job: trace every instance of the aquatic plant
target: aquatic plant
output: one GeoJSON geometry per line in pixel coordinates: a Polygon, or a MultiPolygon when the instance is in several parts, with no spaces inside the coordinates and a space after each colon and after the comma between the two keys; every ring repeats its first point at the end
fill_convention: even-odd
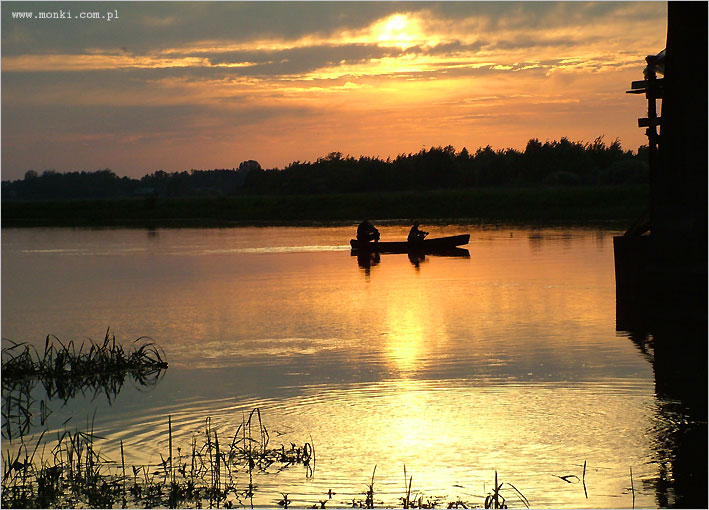
{"type": "MultiPolygon", "coordinates": [[[[260,409],[254,409],[236,429],[232,443],[220,441],[219,434],[208,417],[205,421],[204,431],[192,437],[189,449],[176,446],[172,433],[172,418],[168,416],[167,432],[168,456],[162,455],[159,464],[126,466],[122,441],[120,462],[113,462],[101,453],[97,446],[98,438],[90,427],[85,431],[60,433],[47,458],[41,455],[44,433],[31,445],[22,439],[16,453],[3,453],[2,506],[8,508],[88,507],[93,508],[129,507],[214,508],[253,507],[253,498],[257,488],[251,475],[254,470],[266,472],[268,466],[279,465],[278,471],[297,464],[312,466],[313,458],[302,455],[311,449],[300,447],[269,447],[267,429],[260,421],[260,409]]],[[[408,476],[404,498],[407,508],[431,509],[440,507],[446,498],[411,494],[412,476],[408,476]]],[[[502,496],[503,486],[511,487],[525,506],[529,509],[529,503],[522,493],[509,483],[499,483],[495,472],[495,487],[485,500],[485,508],[507,508],[506,499],[502,496]]],[[[353,499],[350,506],[358,508],[372,508],[385,502],[375,500],[375,465],[363,499],[353,499]]],[[[482,505],[457,499],[448,503],[447,508],[474,508],[482,505]]],[[[288,508],[294,504],[287,492],[280,492],[279,507],[288,508]]],[[[311,508],[325,508],[334,494],[330,489],[328,499],[312,504],[311,508]]]]}
{"type": "MultiPolygon", "coordinates": [[[[505,483],[499,483],[498,485],[498,474],[495,470],[495,475],[493,491],[486,496],[484,506],[487,509],[507,509],[506,499],[502,496],[501,491],[505,483]]],[[[528,499],[513,485],[506,481],[507,485],[514,490],[520,501],[524,504],[526,508],[530,508],[528,499]]]]}
{"type": "Polygon", "coordinates": [[[365,494],[365,508],[374,508],[374,480],[376,469],[376,464],[373,470],[371,481],[365,494]]]}
{"type": "Polygon", "coordinates": [[[403,508],[406,509],[410,508],[411,504],[411,499],[410,497],[411,493],[412,475],[408,481],[408,486],[407,483],[407,476],[406,467],[404,464],[404,483],[406,490],[405,496],[401,498],[403,508]]]}
{"type": "Polygon", "coordinates": [[[2,377],[3,385],[10,384],[27,379],[38,379],[47,385],[49,392],[63,398],[71,393],[71,389],[84,386],[103,375],[121,372],[131,372],[140,378],[157,370],[166,369],[168,365],[156,344],[148,337],[139,337],[127,351],[118,343],[108,327],[103,343],[99,344],[90,340],[82,342],[78,348],[72,340],[65,345],[54,335],[47,335],[42,355],[33,345],[6,340],[13,345],[2,349],[2,377]]]}
{"type": "MultiPolygon", "coordinates": [[[[48,456],[37,453],[48,448],[42,432],[32,448],[22,436],[15,452],[8,449],[3,453],[2,508],[88,507],[92,508],[131,507],[216,507],[253,506],[253,497],[256,490],[252,474],[254,470],[265,471],[270,465],[278,465],[280,470],[298,464],[306,467],[306,476],[313,471],[314,460],[312,444],[270,447],[268,431],[261,421],[261,410],[253,409],[237,428],[231,443],[220,442],[218,431],[213,428],[210,417],[205,420],[204,433],[193,437],[188,455],[183,455],[183,449],[174,445],[172,430],[172,417],[167,417],[168,455],[160,455],[161,462],[156,465],[133,465],[127,472],[123,444],[120,445],[121,457],[120,463],[112,461],[99,452],[92,427],[82,431],[60,433],[48,456]],[[238,475],[248,475],[248,483],[239,483],[238,475]]],[[[287,493],[283,493],[283,507],[291,503],[287,493]]]]}
{"type": "Polygon", "coordinates": [[[80,394],[93,393],[94,397],[100,393],[104,393],[109,402],[117,395],[128,377],[141,386],[155,385],[168,367],[163,351],[149,337],[139,337],[126,350],[113,336],[108,328],[103,343],[96,343],[90,340],[84,341],[78,347],[72,340],[65,344],[54,335],[47,335],[42,353],[33,345],[24,342],[20,343],[5,339],[10,345],[2,349],[3,437],[10,439],[28,433],[34,416],[39,416],[42,426],[51,411],[44,399],[35,399],[31,394],[38,383],[43,387],[48,400],[57,399],[64,403],[80,394]]]}

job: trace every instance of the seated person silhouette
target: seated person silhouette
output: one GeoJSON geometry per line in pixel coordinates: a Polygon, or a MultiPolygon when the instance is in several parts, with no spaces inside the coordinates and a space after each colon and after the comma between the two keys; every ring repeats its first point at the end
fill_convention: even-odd
{"type": "Polygon", "coordinates": [[[424,239],[428,234],[428,232],[423,231],[418,228],[420,224],[418,221],[415,221],[409,232],[407,239],[409,243],[418,243],[424,240],[424,239]]]}
{"type": "Polygon", "coordinates": [[[357,240],[361,242],[368,242],[372,240],[376,242],[380,240],[380,234],[378,230],[370,223],[366,219],[360,223],[357,229],[357,240]]]}

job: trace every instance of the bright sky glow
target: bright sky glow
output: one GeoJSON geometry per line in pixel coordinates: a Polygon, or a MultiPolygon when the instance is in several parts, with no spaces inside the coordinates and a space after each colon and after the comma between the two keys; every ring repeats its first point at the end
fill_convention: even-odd
{"type": "Polygon", "coordinates": [[[91,170],[109,167],[120,175],[140,176],[162,168],[167,171],[235,167],[243,160],[256,159],[265,167],[281,167],[294,160],[314,160],[331,152],[384,157],[418,151],[422,146],[446,145],[473,150],[480,146],[523,148],[529,138],[590,141],[602,134],[610,141],[618,137],[626,150],[647,143],[635,120],[644,114],[643,98],[624,94],[631,81],[641,79],[645,56],[663,49],[666,35],[666,4],[657,2],[543,2],[364,3],[316,2],[137,2],[66,3],[60,8],[72,11],[118,12],[118,20],[17,19],[12,13],[57,11],[61,6],[50,2],[3,2],[2,13],[2,180],[21,178],[28,169],[91,170]]]}

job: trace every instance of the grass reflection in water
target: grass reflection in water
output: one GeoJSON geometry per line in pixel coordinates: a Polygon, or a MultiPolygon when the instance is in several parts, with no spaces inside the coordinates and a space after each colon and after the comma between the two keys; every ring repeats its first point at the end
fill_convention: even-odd
{"type": "Polygon", "coordinates": [[[110,403],[118,394],[128,378],[140,386],[154,386],[159,381],[168,365],[160,348],[147,337],[138,338],[126,351],[107,330],[103,343],[83,342],[77,347],[73,340],[65,344],[52,335],[46,337],[44,350],[41,354],[34,346],[24,343],[17,343],[7,340],[12,345],[2,349],[3,437],[9,439],[26,435],[33,424],[33,416],[39,415],[40,425],[44,425],[50,410],[44,398],[34,398],[33,391],[39,383],[43,389],[47,400],[57,399],[65,404],[72,398],[89,393],[96,395],[103,393],[110,403]]]}

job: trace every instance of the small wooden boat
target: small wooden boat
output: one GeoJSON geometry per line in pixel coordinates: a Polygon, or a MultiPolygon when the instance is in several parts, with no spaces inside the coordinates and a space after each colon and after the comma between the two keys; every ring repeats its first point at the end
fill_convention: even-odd
{"type": "Polygon", "coordinates": [[[361,242],[355,239],[350,240],[350,244],[353,252],[401,253],[417,252],[426,254],[427,253],[435,254],[436,253],[456,250],[458,246],[468,244],[470,236],[469,234],[456,235],[438,238],[425,239],[415,243],[410,243],[406,241],[398,242],[361,242]]]}

